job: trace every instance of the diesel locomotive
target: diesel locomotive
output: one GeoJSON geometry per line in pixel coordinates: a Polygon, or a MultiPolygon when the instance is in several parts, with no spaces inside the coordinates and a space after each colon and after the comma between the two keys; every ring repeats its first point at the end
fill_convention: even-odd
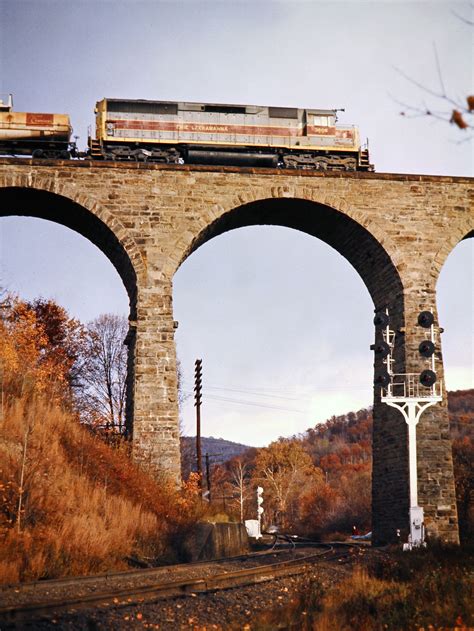
{"type": "Polygon", "coordinates": [[[299,108],[119,99],[104,98],[95,105],[96,122],[95,137],[89,136],[87,151],[80,153],[71,141],[71,130],[68,116],[56,114],[14,114],[11,110],[3,111],[0,102],[0,153],[38,157],[73,157],[97,160],[158,162],[172,164],[196,164],[256,166],[275,168],[354,171],[371,171],[368,148],[362,147],[357,127],[336,125],[338,110],[304,109],[299,108]]]}

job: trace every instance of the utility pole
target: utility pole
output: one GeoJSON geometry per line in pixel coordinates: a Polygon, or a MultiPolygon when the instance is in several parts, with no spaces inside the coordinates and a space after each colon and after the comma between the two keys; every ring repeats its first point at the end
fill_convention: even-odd
{"type": "Polygon", "coordinates": [[[196,359],[195,364],[195,384],[194,388],[195,396],[196,418],[196,447],[197,471],[199,478],[199,486],[202,490],[202,465],[201,442],[201,420],[200,416],[201,398],[202,376],[202,359],[196,359]]]}

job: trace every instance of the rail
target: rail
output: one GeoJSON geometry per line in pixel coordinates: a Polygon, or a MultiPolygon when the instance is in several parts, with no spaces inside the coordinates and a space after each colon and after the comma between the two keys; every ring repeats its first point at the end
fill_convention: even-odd
{"type": "MultiPolygon", "coordinates": [[[[34,584],[43,595],[37,593],[35,598],[35,588],[31,589],[31,584],[17,585],[10,588],[19,596],[24,589],[30,589],[30,601],[20,604],[0,605],[0,623],[15,623],[54,618],[62,614],[74,614],[82,610],[94,608],[125,607],[140,603],[157,601],[166,598],[172,598],[201,593],[251,585],[287,576],[293,576],[307,572],[311,562],[334,551],[334,544],[318,544],[324,549],[297,557],[291,552],[292,558],[274,563],[218,573],[179,580],[159,582],[152,580],[151,584],[142,584],[144,578],[153,579],[153,574],[167,568],[156,568],[148,570],[136,570],[132,572],[123,572],[93,577],[79,577],[75,579],[57,579],[53,581],[44,581],[34,584]],[[94,581],[105,581],[101,589],[94,588],[88,593],[71,593],[51,598],[48,593],[94,581]],[[137,584],[124,588],[114,588],[114,583],[132,577],[139,580],[137,584]]],[[[189,578],[189,568],[201,564],[187,564],[182,566],[189,578]]],[[[246,556],[251,559],[263,558],[263,554],[246,556]]],[[[223,559],[213,564],[217,567],[230,559],[223,559]]],[[[270,550],[266,555],[274,555],[276,551],[270,550]]],[[[233,557],[232,562],[246,557],[233,557]]]]}

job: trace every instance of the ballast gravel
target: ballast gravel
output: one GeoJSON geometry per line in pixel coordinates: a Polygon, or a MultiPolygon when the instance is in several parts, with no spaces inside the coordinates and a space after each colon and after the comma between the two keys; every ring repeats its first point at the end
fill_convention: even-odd
{"type": "Polygon", "coordinates": [[[360,559],[368,553],[362,551],[350,558],[317,559],[305,574],[277,579],[251,586],[227,589],[209,593],[198,593],[183,597],[144,603],[140,605],[113,607],[105,609],[93,609],[72,614],[65,614],[55,619],[22,623],[20,627],[13,624],[6,626],[0,625],[0,631],[15,629],[46,631],[62,629],[78,631],[145,629],[158,629],[164,631],[182,631],[186,630],[201,631],[259,631],[257,621],[263,612],[280,608],[284,611],[311,580],[316,580],[326,589],[344,580],[351,572],[353,557],[360,559]]]}

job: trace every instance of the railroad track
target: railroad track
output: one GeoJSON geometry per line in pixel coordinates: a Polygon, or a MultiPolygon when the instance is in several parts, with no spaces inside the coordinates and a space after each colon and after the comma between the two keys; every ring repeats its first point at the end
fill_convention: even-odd
{"type": "MultiPolygon", "coordinates": [[[[97,609],[116,608],[152,602],[167,598],[174,598],[257,584],[279,578],[293,576],[307,572],[314,561],[323,556],[336,554],[334,545],[322,544],[317,551],[305,552],[297,557],[293,552],[290,559],[268,563],[268,557],[276,555],[274,549],[266,554],[247,555],[205,564],[196,563],[166,568],[157,568],[64,580],[42,581],[35,584],[18,585],[0,592],[0,624],[5,624],[14,628],[20,623],[51,619],[68,614],[76,614],[84,610],[97,609]],[[5,605],[3,596],[8,592],[11,596],[12,589],[24,598],[26,593],[29,601],[16,604],[5,605]],[[177,569],[185,571],[188,578],[175,580],[163,580],[163,571],[177,569]],[[249,559],[253,561],[260,560],[258,565],[235,570],[230,566],[236,562],[249,559]],[[199,573],[199,566],[209,572],[206,576],[204,571],[199,573]],[[132,585],[124,587],[126,581],[132,581],[132,585]],[[190,579],[191,571],[198,573],[190,579]],[[265,564],[261,564],[266,555],[265,564]],[[57,596],[51,597],[51,592],[57,596]]],[[[342,558],[350,553],[348,547],[337,553],[337,558],[342,558]]]]}

